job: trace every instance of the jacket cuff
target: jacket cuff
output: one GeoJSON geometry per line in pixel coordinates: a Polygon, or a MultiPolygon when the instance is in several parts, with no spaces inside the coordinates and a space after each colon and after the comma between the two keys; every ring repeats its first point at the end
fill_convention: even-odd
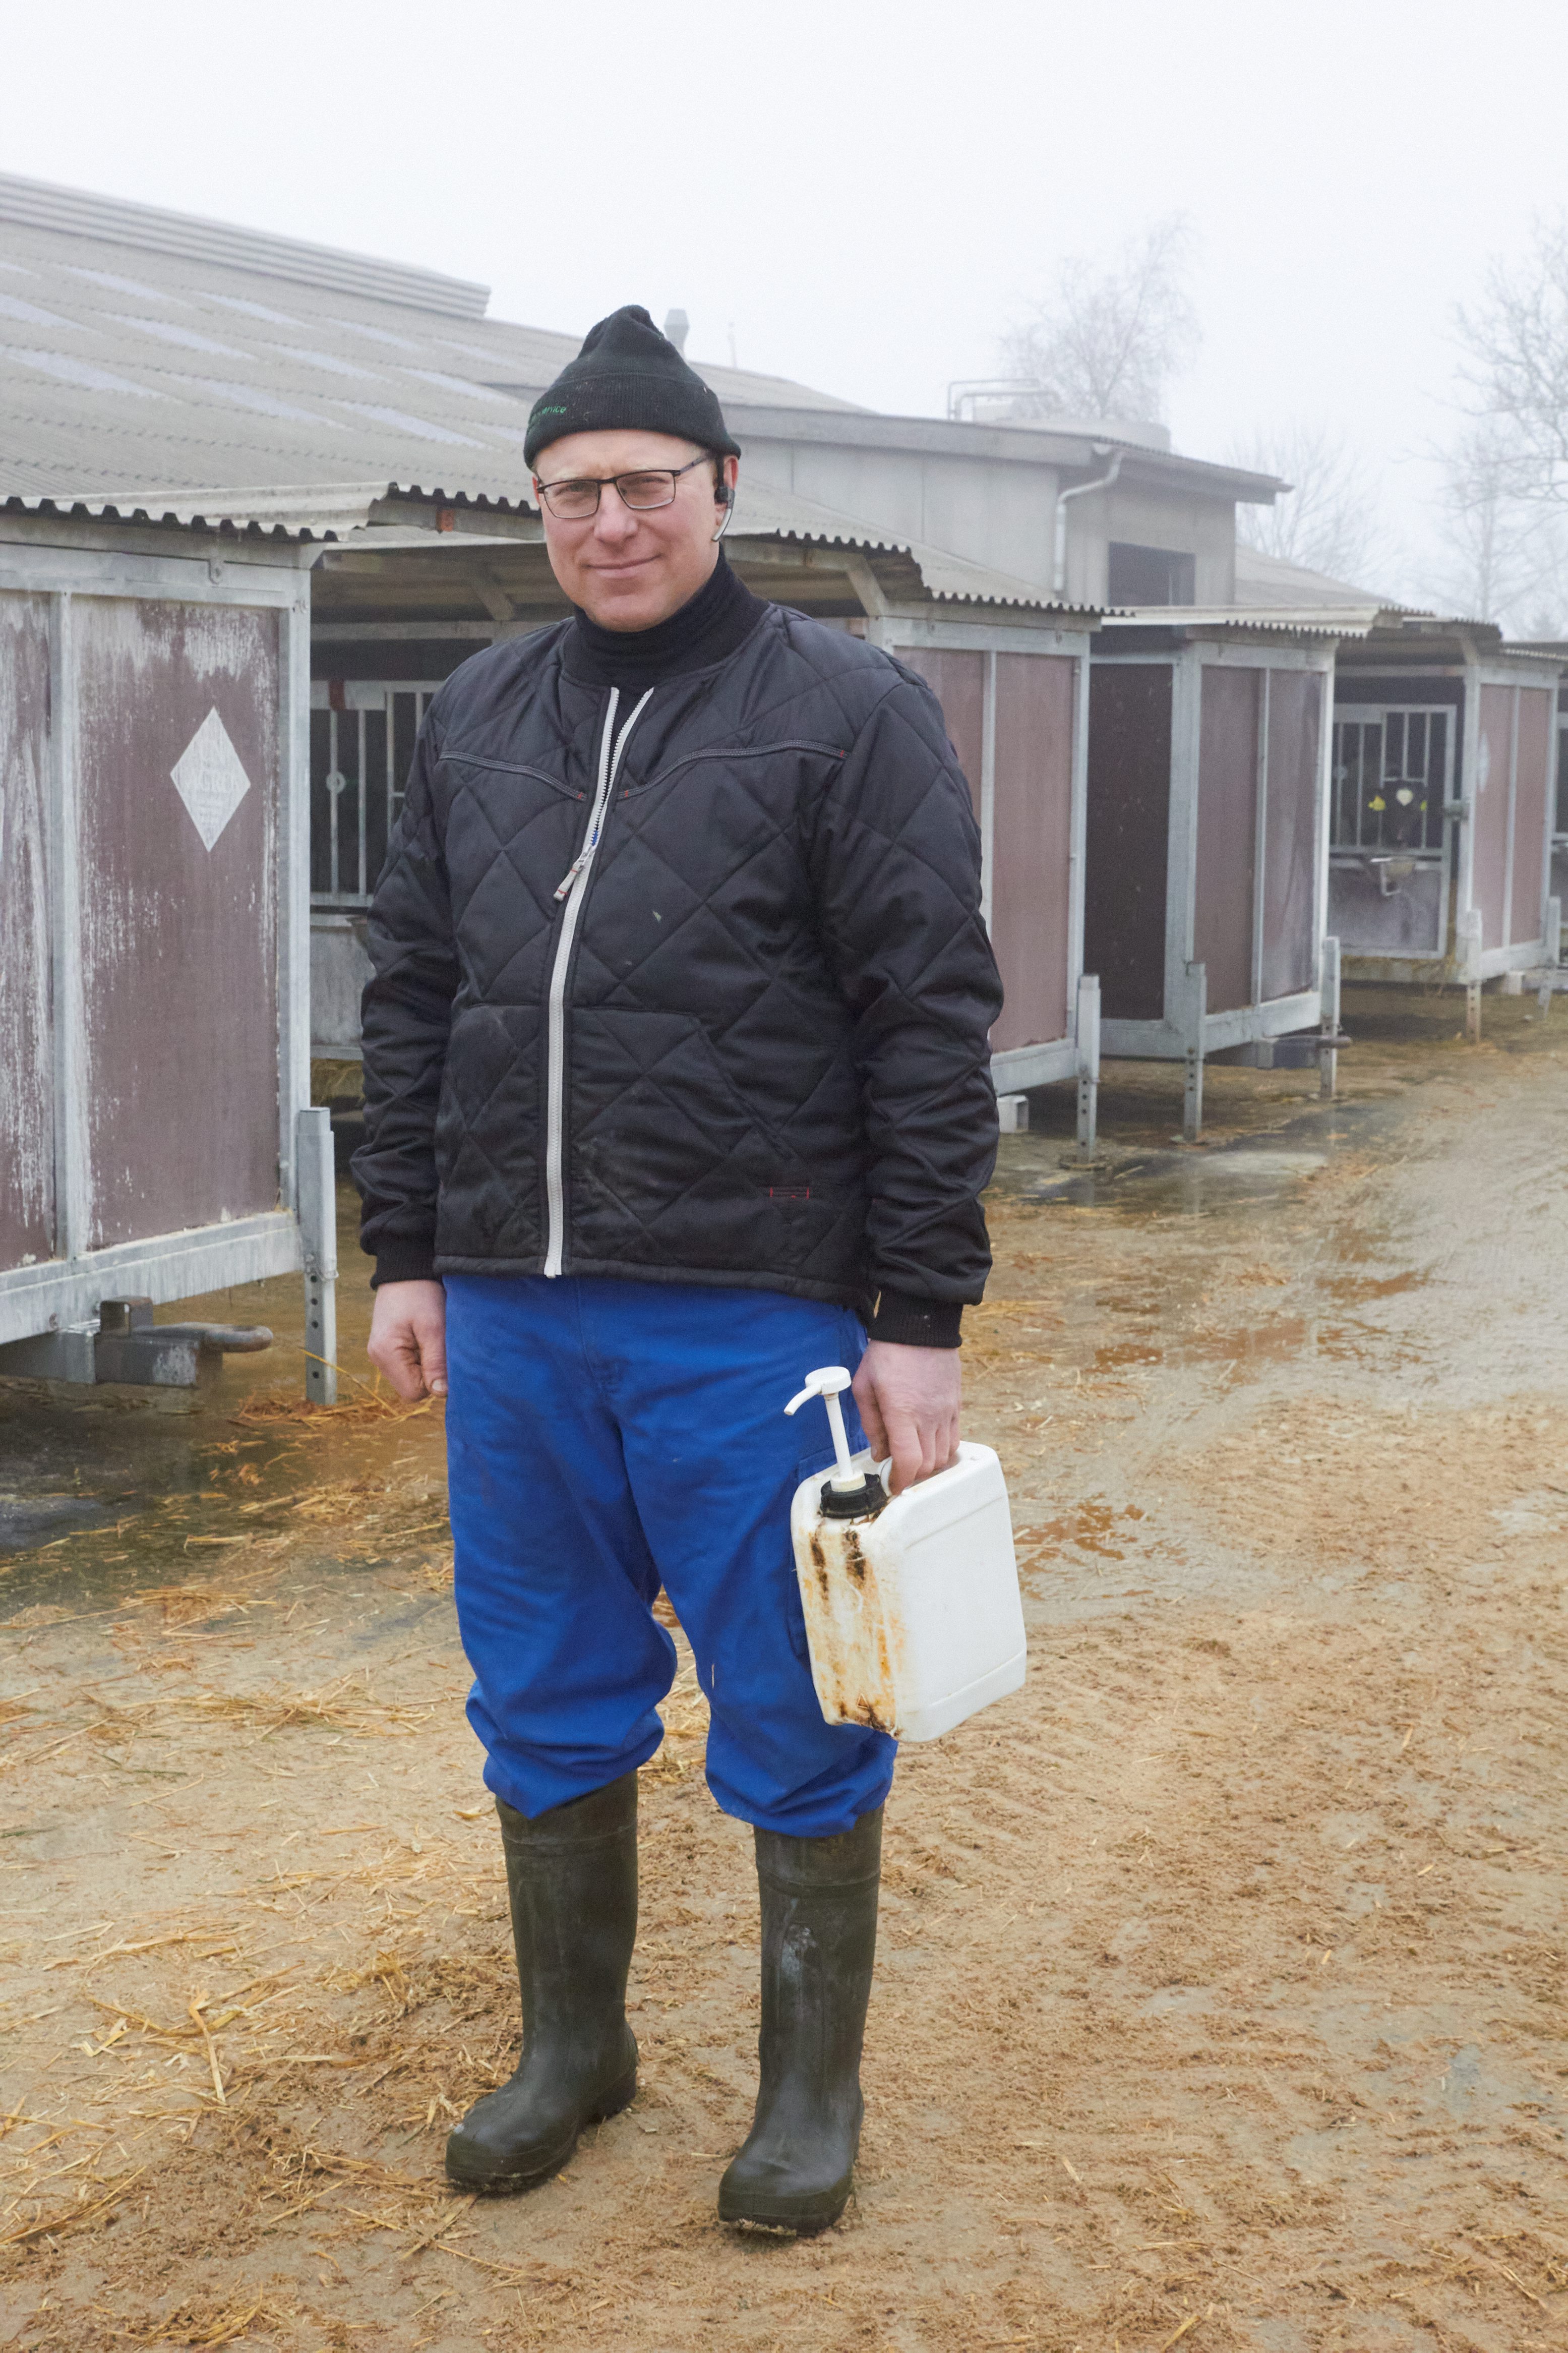
{"type": "Polygon", "coordinates": [[[936,1301],[883,1287],[868,1327],[868,1337],[895,1344],[939,1348],[958,1348],[961,1345],[962,1303],[936,1301]]]}
{"type": "Polygon", "coordinates": [[[394,1238],[376,1250],[374,1271],[370,1280],[374,1290],[384,1283],[419,1280],[428,1281],[437,1280],[435,1261],[435,1240],[431,1238],[394,1238]]]}

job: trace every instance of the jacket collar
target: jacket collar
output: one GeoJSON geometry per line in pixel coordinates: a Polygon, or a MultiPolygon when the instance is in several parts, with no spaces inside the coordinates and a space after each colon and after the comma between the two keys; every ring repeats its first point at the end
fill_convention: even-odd
{"type": "Polygon", "coordinates": [[[721,547],[716,566],[701,588],[681,608],[654,627],[640,632],[613,631],[599,626],[579,608],[563,643],[564,670],[574,681],[593,686],[641,690],[709,667],[726,659],[750,635],[767,608],[731,570],[721,547]]]}

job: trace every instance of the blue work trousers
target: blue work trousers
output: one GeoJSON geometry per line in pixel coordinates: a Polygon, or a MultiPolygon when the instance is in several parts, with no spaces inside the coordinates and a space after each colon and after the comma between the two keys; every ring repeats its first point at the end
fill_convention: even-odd
{"type": "MultiPolygon", "coordinates": [[[[825,1723],[814,1690],[788,1524],[797,1482],[833,1459],[824,1408],[815,1399],[792,1419],[783,1408],[815,1366],[859,1361],[865,1334],[850,1311],[762,1290],[577,1277],[446,1277],[449,1391],[447,1421],[457,1604],[463,1643],[475,1674],[468,1715],[487,1752],[486,1782],[504,1801],[531,1817],[604,1786],[648,1759],[663,1737],[657,1708],[674,1680],[676,1648],[651,1609],[663,1585],[689,1641],[710,1713],[706,1776],[718,1805],[745,1822],[795,1836],[837,1835],[884,1800],[891,1782],[897,1743],[881,1731],[825,1723]]],[[[844,1399],[853,1443],[862,1442],[850,1399],[844,1399]]]]}

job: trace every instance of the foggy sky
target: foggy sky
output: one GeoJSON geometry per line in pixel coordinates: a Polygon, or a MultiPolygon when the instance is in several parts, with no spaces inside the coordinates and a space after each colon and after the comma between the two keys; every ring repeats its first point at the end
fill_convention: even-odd
{"type": "Polygon", "coordinates": [[[1417,573],[1432,447],[1456,429],[1452,310],[1476,292],[1488,256],[1518,248],[1533,216],[1567,199],[1568,11],[1561,0],[1344,0],[1066,6],[1046,0],[280,0],[197,8],[188,0],[55,0],[50,11],[6,12],[7,105],[0,168],[434,267],[492,285],[491,314],[574,332],[626,300],[689,311],[695,355],[782,373],[883,409],[942,414],[949,379],[996,372],[995,337],[1071,253],[1104,254],[1157,216],[1184,212],[1199,234],[1192,286],[1205,340],[1170,404],[1177,447],[1200,457],[1289,417],[1344,431],[1375,460],[1417,573]]]}

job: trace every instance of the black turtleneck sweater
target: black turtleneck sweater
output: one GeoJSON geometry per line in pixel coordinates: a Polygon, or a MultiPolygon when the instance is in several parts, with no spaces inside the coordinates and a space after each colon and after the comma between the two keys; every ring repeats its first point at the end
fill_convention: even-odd
{"type": "Polygon", "coordinates": [[[739,648],[761,619],[765,607],[732,572],[721,547],[713,573],[691,598],[665,620],[641,631],[616,631],[602,627],[579,607],[563,649],[564,667],[573,678],[584,684],[614,686],[634,692],[721,661],[739,648]]]}
{"type": "MultiPolygon", "coordinates": [[[[605,629],[579,607],[563,649],[563,667],[581,684],[619,688],[631,694],[721,662],[739,649],[760,621],[765,607],[730,568],[721,547],[714,570],[700,590],[667,619],[641,632],[605,629]]],[[[962,1306],[883,1289],[868,1328],[872,1337],[907,1345],[954,1348],[960,1345],[962,1306]]]]}

